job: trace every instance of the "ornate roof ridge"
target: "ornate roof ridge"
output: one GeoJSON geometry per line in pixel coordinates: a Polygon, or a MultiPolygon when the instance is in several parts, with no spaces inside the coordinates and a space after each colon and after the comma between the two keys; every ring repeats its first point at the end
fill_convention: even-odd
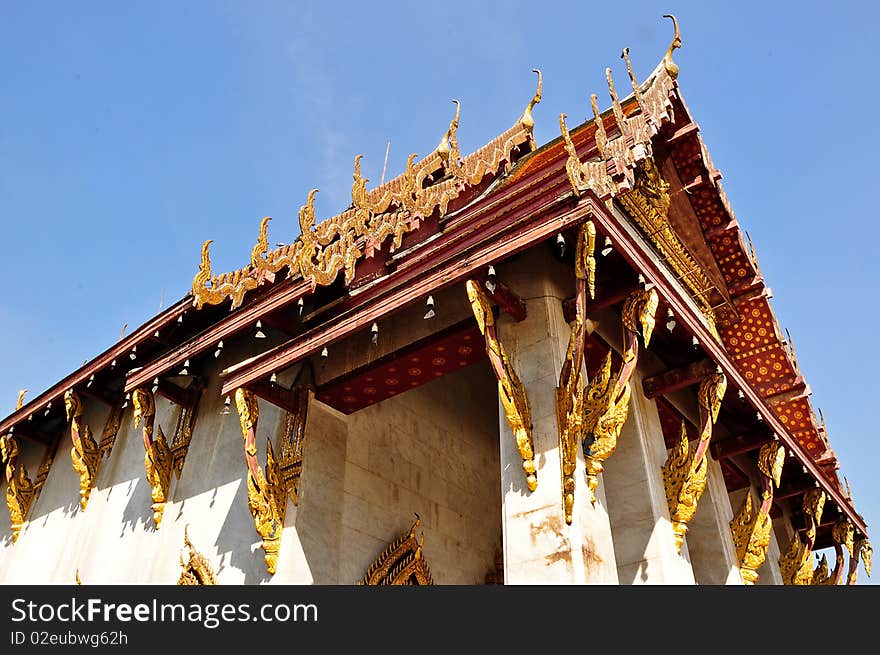
{"type": "Polygon", "coordinates": [[[252,251],[250,264],[242,268],[215,276],[211,272],[210,239],[203,244],[199,269],[192,282],[193,305],[198,309],[205,305],[215,305],[231,299],[233,308],[240,306],[246,294],[266,280],[272,281],[276,273],[287,266],[287,277],[303,277],[312,280],[315,285],[326,286],[335,280],[340,271],[345,270],[346,283],[353,279],[356,261],[379,250],[388,237],[393,236],[392,250],[400,247],[403,236],[412,231],[437,211],[444,215],[450,202],[467,189],[480,183],[486,175],[508,172],[514,151],[526,145],[530,151],[535,149],[533,109],[542,97],[542,73],[535,68],[538,79],[536,91],[513,126],[467,156],[462,157],[458,147],[457,136],[461,104],[455,99],[456,112],[437,147],[422,160],[417,161],[415,152],[408,157],[406,168],[401,174],[369,191],[360,169],[361,154],[354,158],[352,204],[341,213],[316,223],[314,207],[315,189],[309,192],[306,203],[299,210],[300,235],[294,243],[269,250],[267,231],[269,216],[261,221],[258,240],[252,251]]]}

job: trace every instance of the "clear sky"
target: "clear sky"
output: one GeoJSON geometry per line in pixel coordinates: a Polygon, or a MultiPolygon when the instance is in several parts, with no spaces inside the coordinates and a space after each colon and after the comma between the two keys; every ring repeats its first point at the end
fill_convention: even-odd
{"type": "Polygon", "coordinates": [[[604,68],[612,65],[619,90],[628,87],[620,50],[627,45],[640,80],[659,62],[672,35],[663,13],[677,13],[685,46],[676,53],[683,93],[715,161],[739,221],[751,233],[781,326],[790,328],[815,404],[825,412],[832,445],[852,486],[858,509],[875,531],[880,523],[880,442],[876,434],[880,363],[874,337],[880,317],[877,293],[880,228],[876,213],[878,106],[876,35],[878,8],[872,3],[793,3],[627,2],[464,2],[416,3],[172,2],[87,2],[1,3],[0,14],[0,215],[3,247],[0,259],[0,415],[12,411],[19,387],[37,394],[115,341],[125,323],[132,329],[151,316],[188,292],[203,240],[212,238],[216,272],[246,264],[262,216],[272,216],[270,242],[291,242],[298,233],[296,212],[311,187],[319,187],[318,216],[331,216],[349,204],[353,155],[364,154],[364,175],[378,182],[387,140],[392,140],[388,176],[401,172],[409,152],[430,153],[449,123],[455,97],[463,102],[458,141],[468,153],[511,125],[534,90],[534,66],[544,72],[544,100],[534,111],[539,144],[558,136],[557,114],[566,111],[570,128],[589,115],[588,94],[598,93],[608,107],[604,68]]]}

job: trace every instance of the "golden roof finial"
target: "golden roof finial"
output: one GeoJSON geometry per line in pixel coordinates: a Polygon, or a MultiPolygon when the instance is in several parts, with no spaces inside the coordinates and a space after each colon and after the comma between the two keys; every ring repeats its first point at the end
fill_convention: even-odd
{"type": "Polygon", "coordinates": [[[257,266],[257,260],[262,259],[264,254],[268,252],[268,242],[267,229],[269,221],[271,221],[271,217],[268,216],[263,218],[260,225],[259,236],[256,244],[252,250],[251,257],[251,266],[257,266]]]}
{"type": "Polygon", "coordinates": [[[605,130],[603,121],[599,112],[596,94],[591,94],[590,99],[594,117],[594,122],[596,126],[596,133],[595,137],[597,149],[600,156],[603,160],[606,159],[605,146],[607,142],[607,134],[605,130]]]}
{"type": "Polygon", "coordinates": [[[457,151],[457,146],[455,142],[457,129],[459,125],[460,111],[460,101],[456,99],[451,100],[456,106],[455,114],[450,123],[449,127],[440,142],[436,150],[447,163],[453,148],[457,151]]]}
{"type": "Polygon", "coordinates": [[[639,84],[633,70],[629,56],[629,48],[625,46],[620,57],[624,59],[638,105],[643,115],[647,117],[648,113],[643,101],[639,84]]]}
{"type": "Polygon", "coordinates": [[[306,235],[306,232],[310,232],[315,223],[314,200],[314,196],[318,191],[317,187],[309,191],[306,204],[302,205],[299,211],[299,220],[302,236],[306,235]]]}
{"type": "Polygon", "coordinates": [[[674,26],[674,37],[665,55],[663,60],[665,68],[670,77],[677,79],[679,72],[679,66],[673,61],[672,56],[674,50],[682,46],[682,42],[678,23],[676,17],[670,14],[667,14],[662,17],[672,19],[674,26]]]}
{"type": "Polygon", "coordinates": [[[18,394],[18,397],[16,407],[16,411],[22,407],[24,403],[24,398],[28,390],[26,389],[21,389],[18,394]]]}
{"type": "Polygon", "coordinates": [[[531,133],[533,130],[535,122],[532,115],[532,111],[535,105],[539,103],[542,99],[542,72],[538,69],[532,69],[532,72],[536,73],[538,77],[536,92],[529,102],[520,119],[520,123],[524,129],[531,133]]]}
{"type": "Polygon", "coordinates": [[[559,123],[561,134],[564,140],[565,148],[568,155],[566,166],[566,172],[573,191],[575,196],[579,197],[580,191],[577,172],[580,168],[580,162],[568,128],[565,121],[567,114],[560,112],[559,119],[559,123]]]}
{"type": "Polygon", "coordinates": [[[360,161],[364,155],[359,154],[355,156],[354,163],[353,181],[351,195],[352,193],[352,203],[354,207],[359,208],[366,205],[366,199],[367,195],[366,184],[369,180],[361,175],[361,170],[360,161]]]}
{"type": "Polygon", "coordinates": [[[609,88],[609,92],[612,99],[612,105],[613,113],[615,117],[621,137],[626,137],[628,129],[628,125],[613,82],[612,70],[608,66],[605,71],[607,83],[609,88]]]}

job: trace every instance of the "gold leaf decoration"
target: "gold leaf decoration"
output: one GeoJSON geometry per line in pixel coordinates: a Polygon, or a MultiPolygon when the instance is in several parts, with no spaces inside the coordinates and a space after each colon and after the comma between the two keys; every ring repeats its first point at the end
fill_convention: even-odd
{"type": "Polygon", "coordinates": [[[428,565],[423,556],[424,537],[419,541],[416,537],[415,530],[421,524],[418,517],[408,532],[402,535],[390,543],[369,568],[366,574],[359,584],[364,585],[432,585],[433,582],[428,565]]]}
{"type": "Polygon", "coordinates": [[[143,419],[142,435],[145,452],[144,460],[147,480],[151,488],[153,518],[156,528],[160,526],[165,506],[169,498],[172,473],[172,453],[160,424],[154,439],[155,407],[155,399],[153,393],[147,389],[136,389],[132,394],[134,425],[136,429],[143,419]]]}
{"type": "Polygon", "coordinates": [[[67,420],[71,428],[71,437],[73,444],[71,455],[73,467],[80,476],[80,505],[83,511],[86,508],[91,491],[96,482],[101,455],[97,444],[92,436],[89,426],[82,423],[83,405],[78,395],[72,390],[68,390],[64,396],[67,420]]]}
{"type": "Polygon", "coordinates": [[[393,237],[392,250],[399,248],[405,235],[419,228],[423,221],[435,215],[444,216],[450,203],[467,189],[481,183],[488,175],[503,175],[519,153],[535,149],[532,110],[541,99],[542,83],[540,71],[534,70],[538,75],[537,90],[514,125],[477,151],[465,157],[459,152],[456,135],[459,119],[459,106],[448,129],[435,150],[418,162],[415,153],[409,156],[405,172],[373,190],[367,190],[366,181],[360,174],[360,156],[356,157],[351,207],[334,217],[317,224],[314,206],[315,189],[311,191],[299,214],[301,234],[294,244],[269,251],[266,230],[268,219],[264,218],[260,226],[260,233],[248,267],[218,276],[212,275],[209,252],[210,239],[203,245],[201,263],[191,286],[196,309],[230,300],[233,308],[240,306],[247,293],[282,269],[287,268],[289,277],[296,276],[320,286],[330,285],[342,271],[347,284],[353,280],[357,263],[361,257],[373,255],[389,237],[393,237]]]}
{"type": "Polygon", "coordinates": [[[245,456],[248,470],[247,480],[248,498],[248,506],[255,523],[255,529],[261,538],[265,562],[269,573],[274,574],[276,570],[286,510],[288,495],[281,469],[275,457],[271,439],[267,439],[267,453],[265,475],[257,460],[256,445],[256,433],[259,416],[259,409],[257,399],[251,392],[244,389],[238,389],[235,393],[235,400],[244,441],[245,456]]]}
{"type": "Polygon", "coordinates": [[[778,440],[773,440],[761,447],[758,457],[758,469],[761,476],[761,504],[755,512],[752,507],[751,490],[747,492],[743,505],[730,524],[742,576],[744,583],[752,586],[759,577],[757,570],[765,561],[770,542],[772,523],[769,513],[773,502],[773,493],[774,485],[778,487],[785,458],[785,452],[778,440]]]}
{"type": "Polygon", "coordinates": [[[532,436],[531,414],[525,389],[511,363],[496,333],[495,321],[490,302],[477,281],[467,279],[466,286],[468,298],[479,328],[485,339],[485,345],[492,369],[498,381],[499,398],[504,409],[507,422],[513,434],[520,454],[528,488],[533,492],[537,487],[537,477],[532,436]]]}
{"type": "Polygon", "coordinates": [[[562,482],[563,511],[567,525],[571,524],[573,515],[577,453],[578,447],[583,438],[584,388],[581,382],[586,338],[585,312],[587,293],[593,298],[594,292],[595,260],[593,253],[596,233],[594,223],[587,221],[579,229],[575,262],[576,288],[576,317],[573,324],[565,360],[563,364],[558,385],[555,390],[556,410],[562,482]]]}
{"type": "Polygon", "coordinates": [[[187,553],[186,560],[182,552],[180,557],[181,569],[181,574],[176,584],[179,586],[217,585],[216,576],[213,567],[206,557],[196,550],[188,536],[188,524],[184,531],[184,547],[187,553]]]}

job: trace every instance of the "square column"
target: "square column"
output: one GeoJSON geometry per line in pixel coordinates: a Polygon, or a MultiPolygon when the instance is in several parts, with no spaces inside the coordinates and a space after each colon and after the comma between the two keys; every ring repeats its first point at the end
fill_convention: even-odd
{"type": "Polygon", "coordinates": [[[504,314],[496,319],[498,336],[526,390],[530,408],[538,485],[534,492],[528,490],[519,452],[500,403],[500,449],[504,567],[506,584],[617,584],[617,571],[610,525],[601,484],[594,507],[589,502],[582,454],[579,449],[575,478],[577,486],[572,525],[566,525],[562,505],[562,484],[555,401],[555,393],[570,334],[570,326],[564,321],[561,301],[572,292],[564,288],[565,280],[573,277],[572,271],[540,253],[524,255],[523,267],[504,274],[503,278],[527,303],[528,318],[517,324],[504,314]],[[545,275],[557,273],[561,283],[554,285],[549,276],[536,279],[535,270],[545,275]]]}
{"type": "Polygon", "coordinates": [[[690,523],[686,539],[695,578],[698,584],[729,585],[742,585],[743,581],[736,556],[730,524],[733,518],[733,511],[725,485],[719,462],[710,456],[708,460],[707,485],[700,500],[695,516],[690,523]]]}
{"type": "Polygon", "coordinates": [[[666,458],[666,450],[659,416],[654,402],[646,399],[642,389],[642,375],[637,371],[631,381],[631,398],[628,417],[621,432],[616,451],[605,463],[604,483],[612,528],[619,580],[621,584],[695,584],[694,575],[688,558],[687,546],[683,545],[681,555],[677,551],[664,488],[661,469],[666,458]]]}

